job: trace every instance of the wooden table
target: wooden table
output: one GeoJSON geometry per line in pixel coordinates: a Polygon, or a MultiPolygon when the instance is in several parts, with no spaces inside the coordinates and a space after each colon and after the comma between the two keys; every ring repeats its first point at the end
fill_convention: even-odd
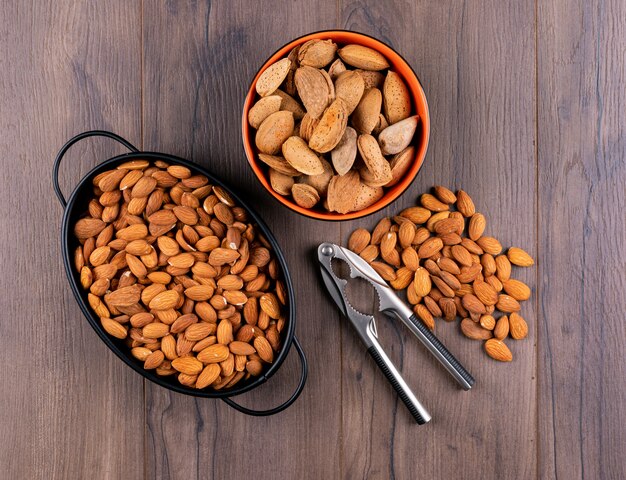
{"type": "MultiPolygon", "coordinates": [[[[0,351],[3,366],[0,399],[0,466],[3,478],[258,478],[381,478],[626,479],[625,269],[625,165],[626,3],[618,1],[568,2],[563,0],[442,2],[320,1],[316,2],[176,1],[51,2],[4,1],[0,18],[0,136],[2,170],[0,248],[2,253],[0,351]],[[379,319],[380,337],[435,419],[427,426],[417,427],[319,285],[313,251],[320,241],[344,242],[356,226],[373,227],[377,217],[346,223],[324,223],[306,219],[279,207],[257,184],[244,158],[240,135],[240,111],[249,80],[268,55],[287,41],[305,32],[337,27],[370,33],[398,49],[415,68],[425,87],[432,114],[432,139],[424,166],[413,186],[384,214],[394,214],[436,183],[467,190],[487,217],[489,231],[505,244],[523,246],[538,260],[536,268],[523,270],[519,277],[533,287],[533,298],[522,311],[531,328],[527,340],[510,343],[515,358],[511,364],[498,364],[486,357],[479,344],[462,337],[456,324],[439,323],[436,332],[478,380],[471,392],[462,392],[407,331],[396,323],[379,319]],[[53,195],[49,173],[55,153],[70,136],[95,127],[115,131],[145,150],[162,151],[192,159],[239,187],[264,215],[285,250],[294,277],[299,315],[297,329],[310,361],[310,376],[303,395],[290,409],[272,418],[250,418],[234,411],[221,402],[183,397],[147,382],[122,364],[100,341],[84,319],[70,292],[60,257],[59,226],[62,210],[53,195]]],[[[75,147],[61,173],[65,193],[96,163],[122,151],[108,140],[94,140],[75,147]]],[[[294,354],[268,384],[239,398],[243,404],[264,409],[287,397],[296,383],[298,364],[294,354]]]]}

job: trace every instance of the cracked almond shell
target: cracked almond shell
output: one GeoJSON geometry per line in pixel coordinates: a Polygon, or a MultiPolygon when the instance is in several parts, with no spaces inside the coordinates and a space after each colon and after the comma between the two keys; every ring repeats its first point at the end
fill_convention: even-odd
{"type": "Polygon", "coordinates": [[[278,89],[285,79],[291,67],[291,62],[287,57],[269,66],[259,77],[256,84],[256,90],[259,95],[263,97],[268,96],[278,89]]]}
{"type": "Polygon", "coordinates": [[[292,112],[284,111],[279,111],[268,116],[260,125],[255,137],[255,143],[258,149],[263,153],[273,155],[279,152],[286,139],[290,137],[294,129],[294,120],[292,112]]]}
{"type": "Polygon", "coordinates": [[[313,132],[309,141],[309,147],[317,152],[324,153],[331,151],[340,141],[346,129],[348,120],[348,115],[345,102],[341,99],[336,99],[325,111],[313,132]]]}
{"type": "Polygon", "coordinates": [[[344,63],[343,63],[341,59],[337,58],[330,66],[328,70],[329,75],[332,80],[336,80],[339,76],[340,75],[347,70],[344,63]]]}
{"type": "Polygon", "coordinates": [[[303,139],[292,135],[291,137],[287,138],[282,145],[282,152],[287,162],[295,169],[302,173],[309,175],[315,175],[322,174],[324,170],[323,166],[317,154],[312,150],[309,147],[303,139]]]}
{"type": "Polygon", "coordinates": [[[337,49],[337,45],[331,40],[312,39],[301,45],[297,55],[300,65],[305,65],[317,68],[322,68],[332,62],[335,56],[337,49]]]}

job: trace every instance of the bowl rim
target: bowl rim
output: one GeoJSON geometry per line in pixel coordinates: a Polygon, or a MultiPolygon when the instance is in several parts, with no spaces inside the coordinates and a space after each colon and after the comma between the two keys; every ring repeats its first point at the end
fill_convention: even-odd
{"type": "Polygon", "coordinates": [[[323,29],[301,35],[285,43],[268,56],[253,76],[244,99],[241,122],[242,134],[242,142],[247,161],[255,176],[270,196],[281,205],[304,217],[323,221],[336,222],[360,219],[374,214],[389,206],[408,190],[415,180],[424,163],[428,151],[430,139],[430,110],[423,85],[419,77],[411,65],[397,50],[378,38],[365,33],[344,29],[323,29]],[[425,110],[425,116],[420,115],[420,122],[423,132],[423,140],[416,149],[415,162],[414,172],[403,180],[406,184],[396,192],[391,194],[381,205],[369,211],[370,207],[359,211],[342,214],[327,212],[320,212],[303,208],[288,200],[271,189],[266,178],[262,178],[257,171],[261,169],[255,158],[255,150],[250,139],[251,134],[247,119],[247,115],[256,96],[255,85],[261,73],[269,66],[269,62],[282,51],[287,48],[302,44],[309,40],[318,38],[325,34],[346,34],[350,36],[366,38],[383,46],[393,52],[415,78],[417,82],[418,90],[410,89],[413,101],[420,97],[425,110]]]}
{"type": "Polygon", "coordinates": [[[274,375],[286,358],[292,346],[295,334],[296,313],[295,296],[292,281],[284,255],[274,235],[258,213],[229,186],[203,167],[195,163],[173,155],[156,152],[139,151],[119,155],[110,158],[93,167],[78,183],[73,189],[63,213],[61,228],[61,247],[64,266],[74,296],[83,314],[96,333],[109,349],[128,366],[143,377],[167,389],[190,396],[208,398],[222,398],[233,397],[251,390],[261,385],[274,375]],[[172,376],[161,377],[152,371],[143,369],[140,362],[133,359],[129,351],[122,350],[104,330],[94,312],[88,307],[87,296],[89,292],[79,287],[79,273],[73,268],[73,254],[70,249],[73,234],[69,223],[71,218],[82,215],[77,210],[76,201],[97,174],[110,167],[131,160],[138,159],[163,160],[173,164],[177,163],[207,177],[211,183],[225,189],[241,207],[245,209],[272,247],[281,268],[288,296],[288,314],[282,346],[271,366],[262,374],[251,381],[231,390],[210,391],[200,390],[185,386],[174,381],[168,381],[172,376]]]}

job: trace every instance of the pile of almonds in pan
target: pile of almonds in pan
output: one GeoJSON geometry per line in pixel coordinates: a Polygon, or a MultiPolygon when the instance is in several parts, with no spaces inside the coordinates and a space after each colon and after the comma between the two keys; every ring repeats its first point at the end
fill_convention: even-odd
{"type": "Polygon", "coordinates": [[[413,113],[409,91],[401,77],[391,69],[387,59],[377,51],[361,45],[349,44],[340,47],[331,40],[314,39],[294,48],[288,56],[269,66],[260,76],[255,86],[260,98],[248,112],[248,122],[256,130],[255,139],[259,160],[267,165],[270,185],[278,194],[291,197],[300,206],[309,209],[319,206],[328,211],[342,213],[363,210],[383,197],[383,187],[391,187],[401,179],[415,158],[415,147],[411,144],[420,118],[413,113]]]}
{"type": "Polygon", "coordinates": [[[93,199],[89,202],[87,214],[75,223],[74,233],[80,244],[76,249],[74,261],[83,288],[88,291],[88,302],[107,334],[126,341],[130,354],[161,376],[175,375],[182,385],[198,388],[227,389],[252,376],[259,376],[272,361],[281,344],[281,333],[285,324],[286,293],[279,267],[270,245],[228,193],[219,186],[209,184],[207,177],[193,174],[187,167],[159,161],[133,160],[98,175],[93,179],[93,199]]]}
{"type": "Polygon", "coordinates": [[[459,316],[461,330],[467,338],[484,341],[485,352],[496,361],[512,361],[512,354],[505,341],[508,337],[519,341],[527,336],[529,326],[520,314],[521,302],[530,299],[531,291],[526,284],[511,277],[513,266],[528,267],[534,264],[532,257],[521,248],[511,247],[504,253],[502,245],[496,238],[485,235],[486,220],[483,214],[476,212],[474,203],[466,192],[459,190],[456,194],[443,186],[435,186],[432,194],[426,193],[420,196],[420,206],[410,207],[391,218],[385,217],[378,222],[372,233],[362,228],[355,230],[349,238],[348,247],[363,258],[397,291],[404,291],[416,315],[432,330],[435,326],[434,317],[440,317],[447,321],[453,321],[459,316]]]}

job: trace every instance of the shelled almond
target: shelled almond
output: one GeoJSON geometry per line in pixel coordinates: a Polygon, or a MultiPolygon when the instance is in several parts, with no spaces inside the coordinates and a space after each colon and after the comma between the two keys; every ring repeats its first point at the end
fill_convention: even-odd
{"type": "Polygon", "coordinates": [[[227,389],[252,376],[258,376],[273,360],[281,345],[281,336],[286,320],[286,293],[279,266],[271,246],[248,216],[222,187],[210,184],[208,179],[181,165],[171,165],[163,161],[134,160],[97,175],[93,180],[93,196],[88,205],[88,212],[74,224],[74,234],[80,244],[75,250],[74,261],[83,288],[88,291],[88,303],[109,335],[126,343],[130,355],[161,376],[175,375],[180,384],[197,388],[227,389]]]}
{"type": "Polygon", "coordinates": [[[431,329],[435,328],[435,317],[450,321],[460,317],[460,331],[470,339],[485,341],[485,352],[497,361],[512,361],[512,354],[504,341],[508,337],[519,341],[528,335],[528,325],[520,314],[521,302],[530,299],[531,289],[524,283],[511,277],[513,266],[527,267],[534,264],[532,257],[521,248],[511,247],[505,253],[498,239],[485,234],[487,223],[485,216],[477,212],[473,201],[467,193],[460,189],[456,194],[443,186],[435,186],[432,192],[421,195],[419,205],[405,209],[395,216],[382,218],[371,232],[363,228],[356,229],[348,238],[348,247],[363,258],[396,290],[404,292],[416,315],[431,329]]]}
{"type": "Polygon", "coordinates": [[[314,39],[294,48],[288,55],[268,67],[259,77],[256,84],[257,100],[248,112],[248,122],[255,131],[254,139],[260,161],[267,165],[269,182],[273,190],[283,196],[291,196],[295,203],[307,209],[320,208],[333,212],[346,213],[367,208],[383,196],[384,188],[394,186],[407,171],[415,156],[415,148],[412,144],[420,119],[415,113],[407,86],[400,75],[391,70],[386,58],[376,50],[361,45],[351,44],[341,46],[328,39],[314,39]]]}

